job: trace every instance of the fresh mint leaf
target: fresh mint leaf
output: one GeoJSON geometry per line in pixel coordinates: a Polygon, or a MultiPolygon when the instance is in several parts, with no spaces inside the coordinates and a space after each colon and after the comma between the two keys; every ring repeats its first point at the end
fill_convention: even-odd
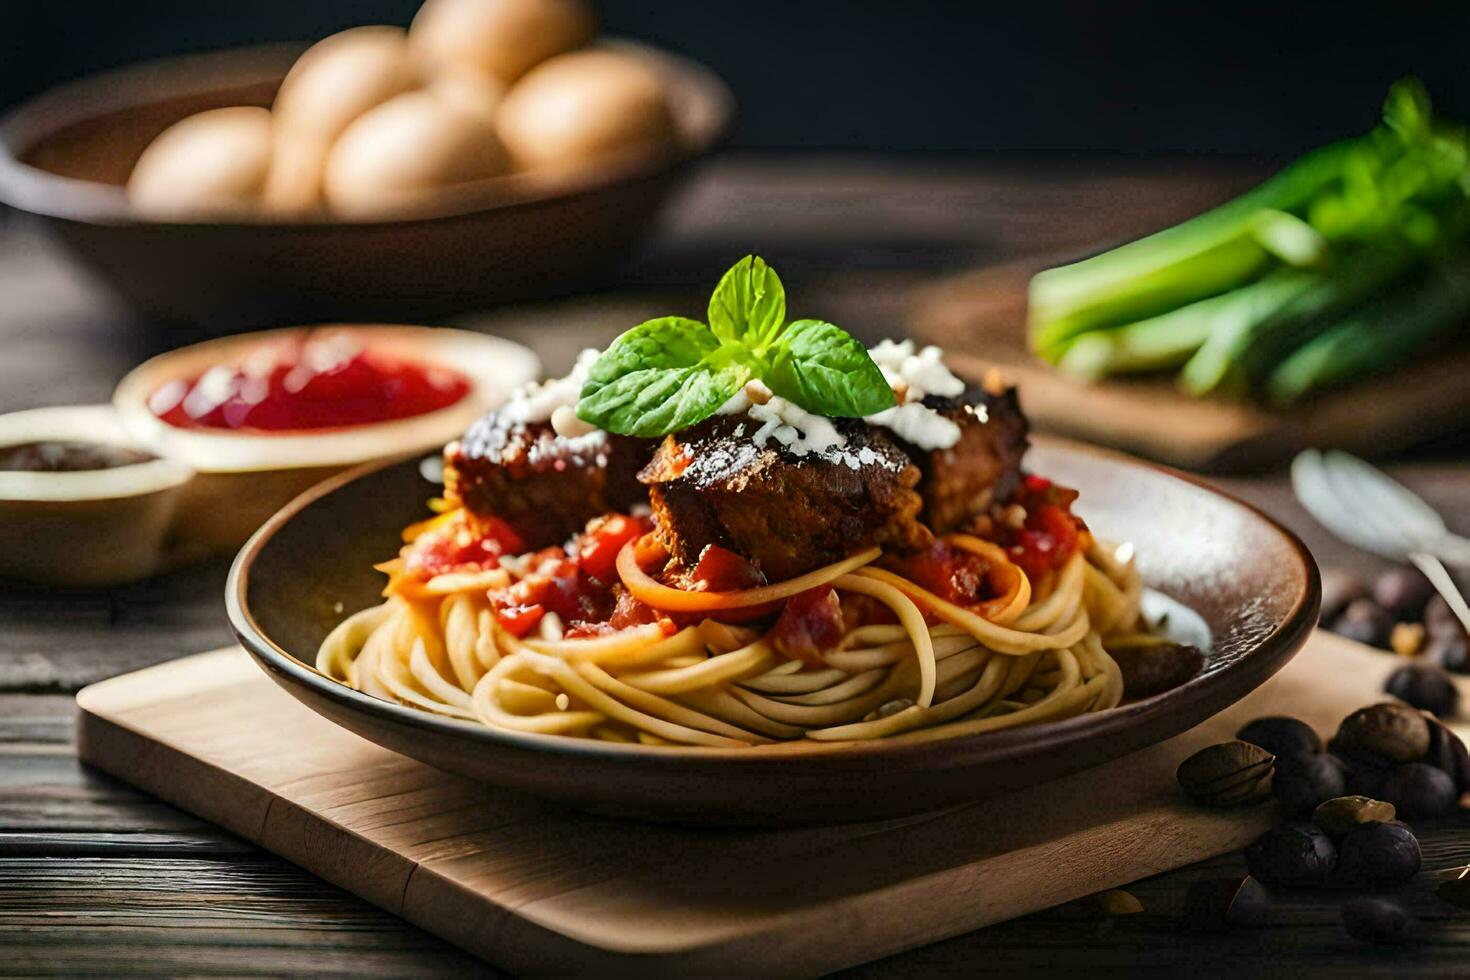
{"type": "Polygon", "coordinates": [[[777,346],[770,356],[770,368],[762,378],[774,393],[794,402],[808,411],[832,417],[862,417],[882,411],[897,404],[893,391],[866,349],[856,338],[833,324],[817,320],[800,320],[789,325],[781,335],[777,346]]]}
{"type": "Polygon", "coordinates": [[[708,308],[709,328],[723,341],[743,341],[747,347],[758,351],[770,345],[780,333],[785,320],[786,312],[784,288],[777,274],[758,256],[748,255],[726,272],[712,293],[708,308]]]}
{"type": "Polygon", "coordinates": [[[653,438],[688,427],[712,415],[752,377],[760,377],[775,393],[811,412],[834,417],[859,417],[878,413],[896,404],[890,387],[862,344],[834,324],[807,319],[785,326],[785,291],[777,274],[759,257],[747,256],[726,273],[710,297],[708,326],[680,316],[647,321],[622,335],[597,359],[581,392],[576,414],[582,419],[616,434],[653,438]]]}
{"type": "Polygon", "coordinates": [[[666,317],[644,322],[619,336],[594,364],[583,387],[577,407],[578,417],[610,432],[630,436],[652,438],[682,429],[709,417],[752,377],[748,354],[738,345],[725,344],[708,326],[688,318],[666,317]]]}

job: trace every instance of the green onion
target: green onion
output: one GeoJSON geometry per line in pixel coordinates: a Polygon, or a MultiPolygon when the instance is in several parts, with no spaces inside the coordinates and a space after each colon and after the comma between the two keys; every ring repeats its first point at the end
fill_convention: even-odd
{"type": "Polygon", "coordinates": [[[1420,277],[1358,309],[1288,355],[1270,374],[1265,388],[1271,401],[1281,406],[1292,404],[1309,392],[1389,368],[1431,342],[1465,332],[1466,315],[1470,313],[1470,270],[1463,265],[1452,268],[1432,268],[1420,277]]]}
{"type": "Polygon", "coordinates": [[[1341,383],[1398,360],[1448,332],[1470,306],[1462,279],[1470,270],[1426,272],[1470,245],[1470,138],[1460,126],[1434,118],[1422,86],[1408,79],[1390,89],[1381,125],[1362,137],[1329,145],[1302,158],[1253,190],[1190,221],[1077,263],[1041,272],[1031,282],[1029,319],[1031,345],[1039,355],[1085,381],[1122,373],[1178,369],[1181,388],[1194,395],[1263,396],[1284,404],[1326,385],[1341,383]]]}
{"type": "Polygon", "coordinates": [[[1410,254],[1402,250],[1384,251],[1363,249],[1323,275],[1290,269],[1279,270],[1260,282],[1229,294],[1236,302],[1218,314],[1214,331],[1182,369],[1179,380],[1186,391],[1197,396],[1217,392],[1237,396],[1248,395],[1262,363],[1274,363],[1273,355],[1296,348],[1316,327],[1347,311],[1400,275],[1410,262],[1410,254]]]}
{"type": "Polygon", "coordinates": [[[1258,277],[1270,264],[1273,252],[1262,244],[1262,227],[1269,241],[1272,217],[1302,208],[1340,177],[1340,164],[1354,144],[1341,143],[1318,150],[1246,194],[1189,221],[1098,256],[1071,265],[1044,271],[1033,278],[1030,288],[1030,314],[1035,348],[1042,356],[1055,361],[1070,339],[1087,330],[1142,318],[1234,288],[1258,277]]]}

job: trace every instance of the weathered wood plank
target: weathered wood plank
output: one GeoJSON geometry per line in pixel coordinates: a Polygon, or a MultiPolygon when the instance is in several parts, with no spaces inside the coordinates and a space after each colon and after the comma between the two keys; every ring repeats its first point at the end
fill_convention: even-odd
{"type": "Polygon", "coordinates": [[[1406,947],[1370,947],[1348,937],[1341,926],[1340,903],[1361,894],[1332,891],[1279,891],[1271,895],[1265,927],[1217,932],[1192,930],[1185,919],[1185,899],[1190,886],[1199,881],[1234,878],[1246,873],[1242,855],[1230,854],[1129,885],[1126,890],[1140,900],[1144,912],[1124,917],[1079,921],[1051,911],[1016,920],[842,972],[844,980],[913,976],[1005,975],[1015,973],[1084,972],[1089,976],[1184,975],[1253,977],[1295,975],[1360,977],[1463,976],[1465,957],[1470,954],[1470,918],[1439,901],[1432,892],[1437,870],[1463,864],[1470,855],[1470,838],[1463,819],[1442,827],[1420,829],[1426,872],[1405,886],[1380,893],[1403,903],[1421,920],[1421,940],[1406,947]]]}
{"type": "MultiPolygon", "coordinates": [[[[308,969],[319,975],[493,976],[492,971],[409,926],[285,864],[264,856],[241,861],[0,859],[0,946],[8,951],[0,973],[65,975],[108,967],[119,973],[281,973],[308,969]]],[[[1192,881],[1241,873],[1240,857],[1229,856],[1128,887],[1145,908],[1138,916],[1080,922],[1047,913],[996,926],[843,973],[853,978],[946,975],[998,976],[1072,967],[1109,975],[1152,970],[1200,970],[1228,962],[1238,976],[1266,975],[1290,961],[1345,976],[1462,975],[1464,957],[1470,954],[1470,931],[1464,918],[1446,919],[1427,894],[1427,879],[1414,887],[1408,899],[1426,920],[1427,943],[1386,951],[1360,945],[1343,935],[1338,920],[1339,894],[1315,892],[1278,895],[1274,900],[1268,927],[1221,934],[1189,932],[1182,924],[1184,896],[1192,881]]],[[[1459,837],[1458,852],[1465,852],[1464,831],[1439,831],[1459,837]]]]}
{"type": "Polygon", "coordinates": [[[79,763],[69,746],[36,746],[12,745],[0,750],[0,833],[47,833],[71,835],[97,833],[122,834],[166,834],[187,838],[191,844],[202,838],[219,839],[223,834],[216,828],[79,763]]]}
{"type": "Polygon", "coordinates": [[[289,973],[328,977],[389,976],[496,976],[492,970],[443,943],[285,863],[269,857],[226,860],[27,858],[0,858],[0,972],[20,975],[135,974],[277,975],[289,973]]]}
{"type": "Polygon", "coordinates": [[[0,832],[0,855],[11,857],[146,857],[177,858],[190,856],[215,857],[234,855],[260,855],[259,849],[225,832],[192,834],[184,833],[49,830],[24,832],[0,832]]]}
{"type": "Polygon", "coordinates": [[[0,690],[40,693],[72,692],[92,681],[229,642],[230,636],[221,600],[229,561],[219,560],[130,586],[107,590],[47,590],[6,583],[0,590],[0,690]]]}
{"type": "Polygon", "coordinates": [[[71,741],[74,727],[75,705],[71,695],[46,695],[0,694],[0,744],[14,742],[53,743],[66,743],[71,741]]]}

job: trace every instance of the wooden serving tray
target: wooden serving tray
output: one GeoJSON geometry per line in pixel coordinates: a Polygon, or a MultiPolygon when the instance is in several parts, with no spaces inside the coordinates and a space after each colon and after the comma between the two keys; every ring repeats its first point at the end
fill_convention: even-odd
{"type": "Polygon", "coordinates": [[[93,684],[79,693],[78,746],[82,760],[233,831],[453,943],[517,973],[630,970],[663,973],[813,974],[867,961],[1028,913],[1241,847],[1273,822],[1273,805],[1225,811],[1197,807],[1181,797],[1172,775],[1179,761],[1203,745],[1227,738],[1245,721],[1266,714],[1293,713],[1328,734],[1345,713],[1375,699],[1395,659],[1319,631],[1283,671],[1240,704],[1181,736],[1099,768],[992,801],[882,823],[772,830],[722,831],[621,821],[566,811],[438,771],[369,743],[312,713],[279,689],[237,647],[197,655],[93,684]]]}
{"type": "Polygon", "coordinates": [[[1030,276],[1050,263],[1031,262],[961,274],[918,291],[909,310],[907,328],[916,341],[941,345],[956,371],[975,380],[993,366],[1021,390],[1022,406],[1037,429],[1117,448],[1188,469],[1216,472],[1262,468],[1285,460],[1306,447],[1333,447],[1376,456],[1464,427],[1470,412],[1470,386],[1462,381],[1470,371],[1470,347],[1461,346],[1413,361],[1387,374],[1320,395],[1286,411],[1274,411],[1246,403],[1189,397],[1176,389],[1170,376],[1112,379],[1096,384],[1080,383],[1032,355],[1026,340],[1026,294],[1030,276]]]}

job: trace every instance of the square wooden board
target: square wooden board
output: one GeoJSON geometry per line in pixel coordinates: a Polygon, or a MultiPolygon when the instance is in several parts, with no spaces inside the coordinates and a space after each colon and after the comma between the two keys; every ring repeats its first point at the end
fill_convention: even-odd
{"type": "Polygon", "coordinates": [[[637,970],[646,973],[815,974],[867,961],[1038,910],[1241,847],[1273,822],[1274,804],[1222,811],[1195,806],[1181,796],[1172,775],[1179,761],[1206,744],[1228,738],[1247,720],[1267,714],[1296,714],[1328,735],[1344,713],[1375,700],[1394,659],[1320,631],[1284,670],[1240,704],[1181,736],[1099,768],[987,802],[882,823],[787,829],[729,831],[629,822],[571,812],[441,772],[368,742],[321,718],[283,692],[236,647],[197,655],[93,684],[79,693],[78,745],[82,760],[213,822],[502,967],[521,973],[637,970]]]}

